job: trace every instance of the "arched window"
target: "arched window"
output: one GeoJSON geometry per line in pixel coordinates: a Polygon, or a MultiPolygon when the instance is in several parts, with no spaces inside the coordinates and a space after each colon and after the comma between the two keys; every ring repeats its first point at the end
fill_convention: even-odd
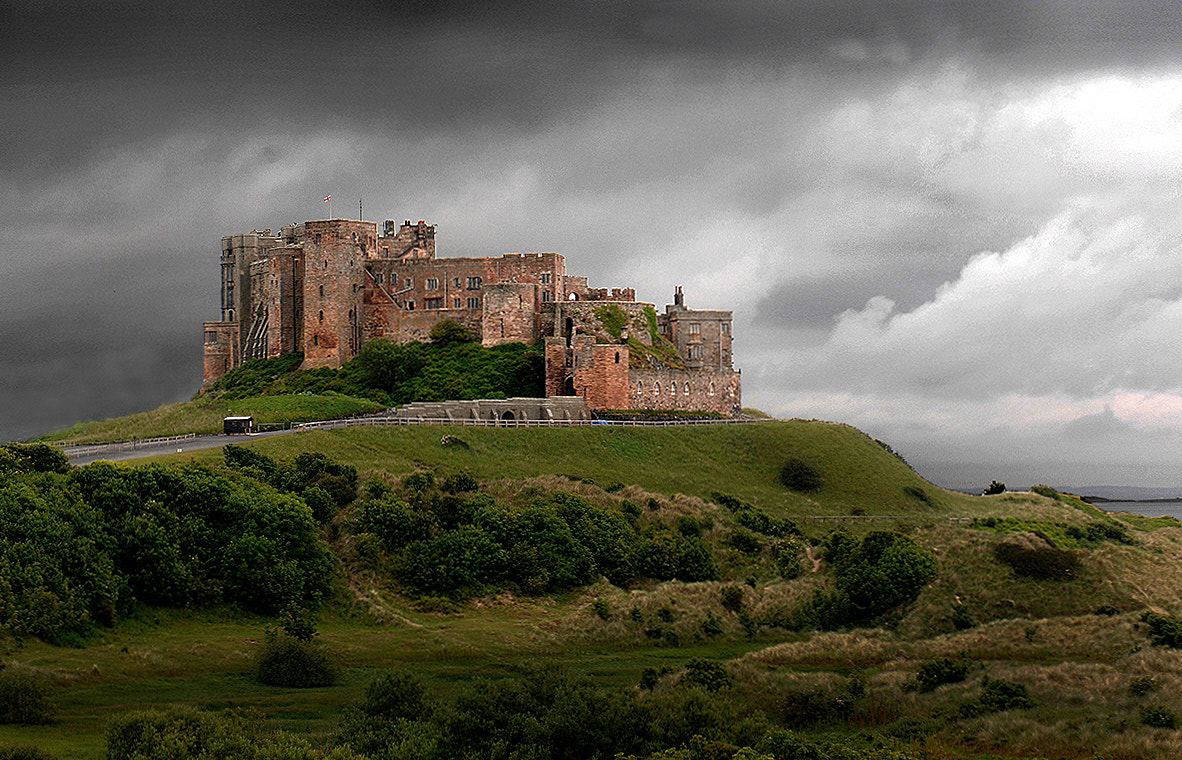
{"type": "Polygon", "coordinates": [[[323,323],[324,319],[324,314],[323,310],[320,310],[318,315],[318,319],[320,323],[323,323]]]}
{"type": "Polygon", "coordinates": [[[688,382],[684,384],[684,388],[683,392],[685,396],[689,396],[690,394],[690,385],[688,382]]]}
{"type": "Polygon", "coordinates": [[[708,395],[712,396],[715,395],[715,384],[712,380],[709,385],[708,394],[708,395]]]}
{"type": "Polygon", "coordinates": [[[615,351],[615,363],[618,364],[620,360],[620,355],[619,351],[615,351]]]}
{"type": "Polygon", "coordinates": [[[654,395],[659,396],[661,392],[661,389],[659,381],[654,381],[654,395]]]}
{"type": "Polygon", "coordinates": [[[641,381],[638,381],[636,391],[638,396],[643,394],[643,385],[641,381]]]}
{"type": "Polygon", "coordinates": [[[671,381],[669,389],[669,394],[675,396],[677,392],[676,383],[671,381]]]}
{"type": "Polygon", "coordinates": [[[318,346],[318,335],[314,335],[313,338],[313,344],[314,346],[318,346]]]}
{"type": "Polygon", "coordinates": [[[319,287],[319,297],[323,298],[325,294],[324,287],[325,286],[321,285],[319,287]]]}

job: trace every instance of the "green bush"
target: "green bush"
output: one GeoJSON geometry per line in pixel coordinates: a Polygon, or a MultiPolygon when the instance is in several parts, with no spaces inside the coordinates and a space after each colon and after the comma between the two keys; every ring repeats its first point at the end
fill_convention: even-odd
{"type": "Polygon", "coordinates": [[[473,476],[465,472],[456,472],[448,475],[444,478],[440,486],[443,491],[450,494],[469,493],[479,491],[479,484],[473,476]]]}
{"type": "Polygon", "coordinates": [[[256,658],[256,677],[259,682],[266,685],[298,688],[332,686],[336,679],[336,670],[324,649],[314,642],[300,640],[285,633],[268,632],[256,658]]]}
{"type": "Polygon", "coordinates": [[[1166,646],[1174,648],[1182,648],[1182,619],[1150,612],[1144,612],[1141,617],[1141,621],[1147,624],[1149,631],[1149,638],[1152,644],[1160,646],[1166,646]]]}
{"type": "Polygon", "coordinates": [[[797,458],[790,458],[782,466],[779,473],[780,483],[791,490],[803,493],[815,492],[821,489],[823,482],[819,472],[805,461],[797,458]]]}
{"type": "Polygon", "coordinates": [[[685,670],[681,680],[687,685],[698,685],[710,692],[716,692],[722,689],[731,687],[734,683],[734,677],[721,662],[700,658],[693,658],[686,663],[685,670]]]}
{"type": "Polygon", "coordinates": [[[1001,482],[994,480],[989,486],[984,489],[983,495],[995,495],[1003,493],[1006,491],[1006,486],[1001,482]]]}
{"type": "Polygon", "coordinates": [[[936,562],[934,554],[909,537],[895,532],[871,531],[860,542],[841,529],[827,536],[824,542],[826,556],[836,575],[836,588],[830,591],[816,589],[811,598],[796,609],[786,622],[792,629],[819,628],[828,630],[851,625],[864,624],[903,604],[913,601],[924,587],[936,577],[936,562]]]}
{"type": "Polygon", "coordinates": [[[432,343],[441,346],[445,346],[460,343],[471,342],[474,338],[471,332],[457,321],[449,319],[443,319],[434,324],[429,333],[429,337],[432,343]]]}
{"type": "Polygon", "coordinates": [[[27,725],[44,724],[52,722],[56,710],[53,698],[53,688],[47,679],[23,667],[4,667],[0,672],[0,724],[14,724],[27,725]]]}
{"type": "Polygon", "coordinates": [[[921,692],[929,692],[944,684],[964,682],[972,663],[964,658],[939,658],[921,663],[916,675],[916,681],[921,692]]]}
{"type": "Polygon", "coordinates": [[[931,497],[923,488],[909,485],[903,488],[905,495],[909,496],[928,506],[934,506],[934,503],[931,497]]]}
{"type": "Polygon", "coordinates": [[[1173,710],[1157,703],[1140,707],[1140,720],[1143,725],[1156,728],[1177,729],[1179,724],[1178,714],[1173,710]]]}
{"type": "Polygon", "coordinates": [[[1158,684],[1155,678],[1151,676],[1141,676],[1131,680],[1129,687],[1129,695],[1136,697],[1142,697],[1157,688],[1158,684]]]}
{"type": "Polygon", "coordinates": [[[1052,499],[1059,500],[1060,496],[1059,492],[1055,489],[1049,486],[1039,484],[1031,487],[1030,492],[1052,499]]]}
{"type": "Polygon", "coordinates": [[[1003,679],[991,679],[986,676],[982,681],[982,692],[976,699],[962,705],[960,710],[961,716],[968,717],[1014,709],[1032,709],[1036,704],[1029,695],[1027,687],[1023,684],[1013,682],[1003,679]]]}
{"type": "Polygon", "coordinates": [[[729,585],[723,587],[720,591],[720,600],[723,607],[729,611],[736,614],[743,608],[744,598],[744,594],[743,589],[739,586],[729,585]]]}

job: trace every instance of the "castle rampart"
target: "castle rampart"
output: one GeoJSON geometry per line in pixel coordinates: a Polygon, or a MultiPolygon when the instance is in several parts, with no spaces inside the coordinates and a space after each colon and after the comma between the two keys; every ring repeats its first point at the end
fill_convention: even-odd
{"type": "Polygon", "coordinates": [[[445,318],[459,322],[488,346],[511,342],[545,343],[547,397],[581,397],[588,409],[703,409],[733,413],[739,408],[739,375],[732,367],[731,312],[689,310],[678,287],[673,304],[658,316],[652,304],[636,301],[633,288],[590,288],[586,277],[566,275],[564,256],[556,253],[508,253],[497,257],[436,258],[435,227],[424,222],[382,225],[359,220],[329,219],[284,226],[278,236],[267,230],[223,237],[221,261],[221,321],[205,323],[204,388],[246,360],[303,351],[305,367],[339,367],[354,358],[368,340],[427,340],[432,328],[445,318]]]}

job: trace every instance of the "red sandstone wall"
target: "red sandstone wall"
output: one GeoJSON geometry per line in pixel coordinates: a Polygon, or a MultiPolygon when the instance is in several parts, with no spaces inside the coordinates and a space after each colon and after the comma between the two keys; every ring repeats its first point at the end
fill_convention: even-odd
{"type": "Polygon", "coordinates": [[[362,342],[363,296],[367,279],[364,266],[367,251],[373,246],[376,234],[376,223],[338,219],[305,223],[304,340],[305,368],[324,366],[339,367],[355,356],[362,342]]]}
{"type": "Polygon", "coordinates": [[[665,409],[691,411],[709,411],[729,415],[737,415],[741,407],[741,376],[739,372],[730,370],[642,370],[632,369],[629,374],[629,409],[665,409]]]}

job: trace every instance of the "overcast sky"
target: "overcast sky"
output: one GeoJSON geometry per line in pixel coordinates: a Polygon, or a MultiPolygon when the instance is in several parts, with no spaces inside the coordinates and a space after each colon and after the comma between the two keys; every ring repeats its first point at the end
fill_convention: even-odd
{"type": "Polygon", "coordinates": [[[190,397],[201,384],[201,321],[217,318],[220,236],[328,216],[322,199],[331,192],[336,216],[407,219],[436,223],[439,255],[494,255],[511,251],[558,251],[596,286],[629,286],[661,308],[681,284],[690,307],[734,309],[735,361],[743,370],[744,403],[776,415],[847,422],[890,444],[929,479],[942,485],[1182,485],[1182,198],[1182,7],[1177,2],[833,0],[511,2],[207,2],[179,12],[155,3],[0,0],[0,440],[21,439],[84,419],[123,414],[190,397]]]}

